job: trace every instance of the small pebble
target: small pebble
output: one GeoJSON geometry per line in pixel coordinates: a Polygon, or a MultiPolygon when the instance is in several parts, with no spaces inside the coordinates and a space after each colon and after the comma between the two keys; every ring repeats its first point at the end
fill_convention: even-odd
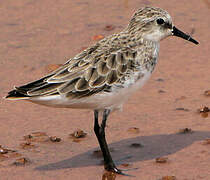
{"type": "Polygon", "coordinates": [[[4,148],[0,148],[0,154],[4,154],[8,153],[8,150],[4,148]]]}
{"type": "Polygon", "coordinates": [[[130,167],[132,165],[128,163],[124,163],[120,165],[123,167],[130,167]]]}
{"type": "Polygon", "coordinates": [[[3,148],[0,144],[0,159],[2,160],[3,158],[3,160],[7,158],[12,158],[21,156],[22,155],[14,150],[12,150],[5,148],[3,148]]]}
{"type": "Polygon", "coordinates": [[[88,134],[83,131],[84,130],[79,129],[75,131],[71,134],[70,135],[71,137],[76,138],[83,138],[88,134]]]}
{"type": "Polygon", "coordinates": [[[193,133],[192,129],[188,128],[183,128],[185,129],[180,129],[179,132],[180,134],[184,134],[193,133]]]}
{"type": "Polygon", "coordinates": [[[203,143],[205,145],[210,145],[210,138],[206,139],[205,139],[203,143]]]}
{"type": "Polygon", "coordinates": [[[104,36],[102,35],[96,35],[91,38],[95,41],[98,41],[104,38],[104,36]]]}
{"type": "Polygon", "coordinates": [[[27,158],[24,157],[22,158],[17,159],[14,163],[13,161],[13,165],[20,166],[22,166],[30,163],[30,160],[27,158]]]}
{"type": "Polygon", "coordinates": [[[165,176],[160,179],[161,180],[176,180],[178,179],[174,176],[165,176]]]}
{"type": "Polygon", "coordinates": [[[61,140],[62,139],[55,136],[51,136],[50,139],[50,141],[55,142],[60,142],[61,140]]]}
{"type": "Polygon", "coordinates": [[[106,25],[104,29],[104,30],[109,31],[113,30],[115,27],[112,25],[106,25]]]}
{"type": "Polygon", "coordinates": [[[163,90],[159,90],[158,93],[165,93],[165,91],[163,90]]]}
{"type": "Polygon", "coordinates": [[[28,149],[35,148],[35,145],[30,143],[31,142],[24,142],[26,143],[21,143],[20,146],[22,149],[28,149]]]}
{"type": "Polygon", "coordinates": [[[116,173],[112,172],[109,172],[107,171],[103,174],[102,179],[103,180],[115,180],[116,178],[116,173]]]}
{"type": "Polygon", "coordinates": [[[130,146],[130,147],[135,148],[142,148],[144,146],[142,144],[138,143],[132,143],[130,146]]]}
{"type": "Polygon", "coordinates": [[[3,148],[0,144],[0,154],[5,154],[17,152],[15,150],[11,150],[6,148],[3,148]]]}
{"type": "Polygon", "coordinates": [[[139,128],[135,127],[132,127],[127,130],[129,133],[138,134],[140,132],[139,128]]]}
{"type": "Polygon", "coordinates": [[[203,118],[207,118],[208,116],[209,111],[210,113],[210,109],[208,107],[204,106],[203,108],[198,109],[198,111],[201,115],[203,118]]]}
{"type": "Polygon", "coordinates": [[[210,90],[206,90],[204,93],[205,96],[210,96],[210,90]]]}
{"type": "Polygon", "coordinates": [[[156,163],[164,163],[168,162],[168,158],[166,157],[158,157],[160,158],[156,158],[156,163]]]}
{"type": "Polygon", "coordinates": [[[203,113],[209,112],[210,110],[208,107],[204,106],[203,108],[199,109],[198,108],[198,112],[203,113]]]}
{"type": "Polygon", "coordinates": [[[156,79],[156,81],[163,82],[165,80],[161,78],[157,78],[159,79],[156,79]]]}
{"type": "Polygon", "coordinates": [[[188,112],[189,110],[190,109],[179,107],[181,108],[179,108],[174,109],[180,111],[184,111],[188,112]]]}
{"type": "Polygon", "coordinates": [[[28,142],[45,142],[49,141],[49,139],[48,135],[44,132],[34,132],[28,135],[24,136],[24,139],[28,142]]]}

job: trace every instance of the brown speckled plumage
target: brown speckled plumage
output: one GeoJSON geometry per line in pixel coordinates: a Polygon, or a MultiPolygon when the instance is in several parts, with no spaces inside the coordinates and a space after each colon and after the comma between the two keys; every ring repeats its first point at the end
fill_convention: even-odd
{"type": "MultiPolygon", "coordinates": [[[[83,51],[67,62],[60,68],[44,78],[42,78],[42,83],[38,82],[37,87],[34,83],[33,86],[22,86],[17,88],[23,95],[31,97],[34,96],[44,96],[53,94],[57,93],[78,98],[91,95],[110,88],[113,86],[120,84],[123,88],[123,83],[125,78],[129,78],[129,76],[132,76],[133,72],[138,71],[142,67],[150,68],[150,64],[154,64],[152,66],[156,64],[156,56],[152,54],[156,47],[155,43],[143,41],[143,39],[136,40],[138,32],[130,34],[129,30],[130,30],[129,26],[125,30],[118,34],[112,35],[100,41],[99,42],[83,51]]],[[[133,26],[134,20],[138,16],[136,12],[132,21],[131,20],[133,26]]]]}
{"type": "MultiPolygon", "coordinates": [[[[128,94],[131,93],[131,89],[135,90],[139,88],[135,86],[141,87],[145,81],[153,71],[157,61],[159,50],[159,41],[172,34],[172,21],[170,15],[165,11],[159,8],[147,7],[138,10],[133,16],[129,24],[122,32],[111,35],[101,40],[70,59],[58,69],[37,81],[16,88],[8,94],[7,98],[12,99],[27,99],[32,101],[37,99],[42,100],[38,97],[49,97],[57,95],[63,98],[67,101],[75,103],[75,99],[80,99],[86,97],[92,97],[95,95],[108,95],[107,98],[112,98],[107,93],[115,94],[116,93],[122,96],[128,95],[122,90],[127,88],[128,94]],[[156,20],[160,18],[163,20],[164,24],[158,24],[156,20]]],[[[110,101],[103,107],[111,105],[110,101]]],[[[96,100],[100,103],[100,98],[96,100]]],[[[62,100],[60,104],[62,108],[62,100]]],[[[98,106],[94,106],[95,109],[98,106]]]]}

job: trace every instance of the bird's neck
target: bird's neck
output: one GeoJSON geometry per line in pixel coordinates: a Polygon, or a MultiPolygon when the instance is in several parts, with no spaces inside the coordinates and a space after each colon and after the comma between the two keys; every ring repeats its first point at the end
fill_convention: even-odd
{"type": "Polygon", "coordinates": [[[126,31],[124,31],[119,34],[123,35],[122,34],[124,35],[119,37],[123,37],[123,39],[127,39],[124,41],[127,41],[127,45],[131,47],[135,47],[139,48],[137,47],[144,45],[152,48],[156,48],[158,47],[159,49],[159,41],[154,41],[156,40],[145,37],[141,34],[140,33],[138,34],[133,34],[125,30],[126,31]]]}

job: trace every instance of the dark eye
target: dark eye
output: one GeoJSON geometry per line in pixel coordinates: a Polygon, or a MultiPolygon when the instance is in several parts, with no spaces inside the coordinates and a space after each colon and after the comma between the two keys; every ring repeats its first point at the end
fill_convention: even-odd
{"type": "Polygon", "coordinates": [[[157,19],[157,24],[161,25],[165,23],[165,22],[162,18],[158,18],[160,19],[157,19]]]}

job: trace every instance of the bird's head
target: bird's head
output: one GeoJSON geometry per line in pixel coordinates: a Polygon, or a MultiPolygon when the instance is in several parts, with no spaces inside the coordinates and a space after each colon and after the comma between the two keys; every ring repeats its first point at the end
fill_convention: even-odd
{"type": "Polygon", "coordinates": [[[177,36],[189,41],[193,42],[193,43],[197,44],[199,43],[188,35],[177,29],[173,24],[172,19],[168,12],[160,8],[149,7],[145,7],[140,9],[136,11],[131,20],[127,28],[128,32],[132,35],[143,39],[150,40],[158,42],[163,39],[169,36],[177,36]]]}

